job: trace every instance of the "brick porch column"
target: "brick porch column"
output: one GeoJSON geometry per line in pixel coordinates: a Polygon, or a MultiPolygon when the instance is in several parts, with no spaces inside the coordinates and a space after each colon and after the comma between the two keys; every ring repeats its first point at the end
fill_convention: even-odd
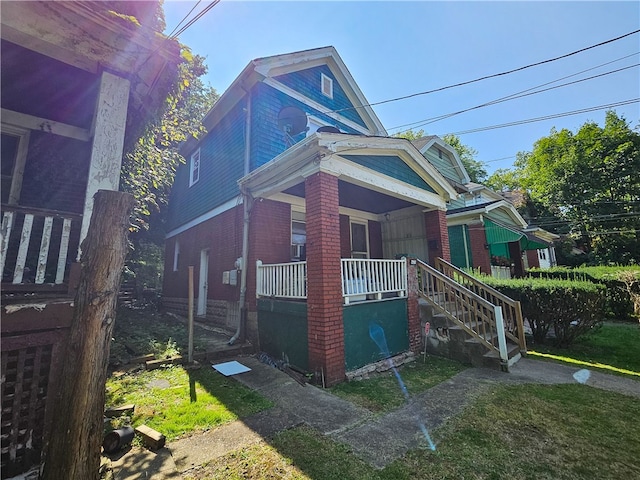
{"type": "Polygon", "coordinates": [[[307,252],[307,281],[308,287],[307,304],[309,364],[310,371],[324,371],[325,384],[329,386],[343,381],[345,377],[343,306],[341,289],[340,232],[338,190],[338,178],[320,171],[305,180],[307,252]]]}
{"type": "Polygon", "coordinates": [[[480,268],[481,273],[491,275],[490,253],[488,248],[485,248],[487,241],[484,227],[482,223],[469,225],[469,238],[471,250],[471,254],[474,268],[480,268]]]}
{"type": "Polygon", "coordinates": [[[425,212],[425,225],[429,259],[429,264],[434,265],[435,257],[440,257],[449,262],[451,261],[449,240],[446,217],[446,212],[442,210],[433,210],[435,211],[425,212]]]}
{"type": "Polygon", "coordinates": [[[414,258],[407,258],[407,270],[408,278],[407,289],[407,315],[408,325],[409,347],[412,352],[419,354],[421,350],[422,340],[421,322],[420,321],[418,297],[418,287],[417,266],[414,258]]]}

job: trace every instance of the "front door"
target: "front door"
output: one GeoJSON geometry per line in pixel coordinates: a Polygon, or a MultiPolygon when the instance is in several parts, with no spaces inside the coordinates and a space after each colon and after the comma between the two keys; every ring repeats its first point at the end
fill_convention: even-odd
{"type": "Polygon", "coordinates": [[[206,314],[208,287],[208,276],[209,254],[209,249],[201,250],[199,276],[199,289],[198,294],[197,315],[199,316],[205,316],[206,314]]]}

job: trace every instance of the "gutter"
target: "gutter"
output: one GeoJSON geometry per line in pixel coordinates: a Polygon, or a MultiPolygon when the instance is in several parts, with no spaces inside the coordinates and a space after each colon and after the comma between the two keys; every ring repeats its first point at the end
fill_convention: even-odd
{"type": "MultiPolygon", "coordinates": [[[[241,186],[240,188],[243,199],[243,225],[242,250],[240,266],[241,270],[240,291],[239,306],[240,304],[240,316],[237,329],[232,338],[228,341],[228,345],[232,345],[239,339],[243,342],[245,338],[245,329],[247,313],[246,297],[249,241],[249,229],[250,215],[252,204],[252,198],[249,190],[241,186]]],[[[251,92],[245,90],[247,96],[245,130],[244,176],[248,175],[250,170],[251,122],[251,92]]]]}

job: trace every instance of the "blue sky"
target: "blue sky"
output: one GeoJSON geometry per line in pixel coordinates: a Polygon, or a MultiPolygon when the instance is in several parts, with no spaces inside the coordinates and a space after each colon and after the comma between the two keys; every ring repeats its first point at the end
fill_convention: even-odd
{"type": "MultiPolygon", "coordinates": [[[[206,80],[221,94],[249,62],[255,58],[330,45],[335,47],[369,102],[373,103],[429,90],[513,69],[569,53],[640,29],[640,2],[443,2],[287,1],[279,2],[223,0],[178,38],[195,53],[205,56],[209,71],[206,80]]],[[[565,79],[544,88],[608,72],[640,63],[640,33],[551,63],[465,86],[375,106],[374,110],[390,133],[398,131],[396,127],[469,108],[589,69],[593,70],[565,79]],[[607,62],[614,63],[594,69],[607,62]]],[[[617,73],[472,111],[419,127],[429,134],[452,133],[604,105],[640,97],[640,68],[636,66],[617,73]]],[[[522,125],[460,135],[462,142],[478,150],[477,159],[486,163],[487,171],[511,167],[517,151],[530,151],[536,140],[549,134],[552,127],[576,130],[588,120],[603,124],[605,111],[601,110],[522,125]]],[[[166,29],[170,32],[197,2],[165,0],[166,29]]],[[[614,108],[634,126],[639,125],[640,103],[614,108]]],[[[195,8],[198,13],[209,1],[204,0],[195,8]]]]}

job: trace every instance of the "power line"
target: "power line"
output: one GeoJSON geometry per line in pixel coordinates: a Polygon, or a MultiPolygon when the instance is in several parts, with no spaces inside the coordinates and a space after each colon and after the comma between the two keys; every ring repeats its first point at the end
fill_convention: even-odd
{"type": "Polygon", "coordinates": [[[196,3],[175,27],[167,36],[169,38],[173,38],[173,35],[180,26],[189,16],[196,8],[201,2],[203,0],[198,0],[196,3]]]}
{"type": "MultiPolygon", "coordinates": [[[[537,88],[552,84],[557,82],[601,67],[608,64],[636,55],[637,53],[628,56],[575,73],[540,85],[535,86],[525,90],[478,105],[451,113],[425,119],[391,128],[390,130],[394,130],[400,128],[408,126],[413,126],[410,128],[417,128],[476,109],[485,107],[539,93],[597,78],[626,70],[630,68],[636,67],[640,64],[636,64],[596,75],[558,85],[541,90],[533,91],[537,88]]],[[[403,131],[397,132],[402,133],[403,131]]]]}
{"type": "Polygon", "coordinates": [[[173,34],[171,38],[176,38],[183,33],[194,24],[201,18],[209,11],[221,1],[219,0],[214,0],[205,7],[192,19],[179,30],[173,34]]]}
{"type": "Polygon", "coordinates": [[[506,71],[481,77],[471,80],[445,86],[434,89],[398,97],[381,101],[353,107],[348,107],[341,109],[330,111],[336,113],[347,110],[356,109],[384,104],[397,101],[433,93],[474,83],[484,80],[510,74],[537,66],[563,59],[591,49],[617,41],[640,32],[639,29],[611,39],[562,55],[506,71]]]}
{"type": "MultiPolygon", "coordinates": [[[[510,122],[508,123],[488,126],[456,132],[447,133],[447,134],[459,136],[466,134],[514,126],[542,121],[574,115],[612,108],[640,102],[640,98],[636,98],[608,104],[602,105],[566,112],[528,119],[510,122]]],[[[444,135],[439,135],[437,136],[441,137],[444,135]]]]}

